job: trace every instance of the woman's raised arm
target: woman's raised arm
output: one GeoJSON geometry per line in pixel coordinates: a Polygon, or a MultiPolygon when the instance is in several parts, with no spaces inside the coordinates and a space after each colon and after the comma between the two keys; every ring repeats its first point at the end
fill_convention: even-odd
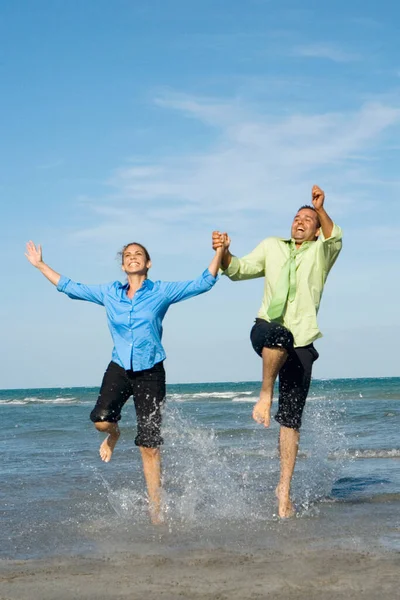
{"type": "Polygon", "coordinates": [[[216,249],[215,252],[214,256],[208,268],[208,269],[213,276],[216,277],[221,266],[221,261],[225,251],[224,245],[223,247],[222,245],[216,249]]]}
{"type": "Polygon", "coordinates": [[[57,286],[61,277],[61,275],[55,271],[45,263],[43,262],[42,255],[42,250],[41,245],[36,246],[31,240],[26,245],[26,250],[25,255],[30,263],[40,271],[53,285],[57,286]]]}

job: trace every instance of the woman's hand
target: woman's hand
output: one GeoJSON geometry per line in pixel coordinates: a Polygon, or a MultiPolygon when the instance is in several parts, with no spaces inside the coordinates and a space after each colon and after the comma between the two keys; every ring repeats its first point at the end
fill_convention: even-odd
{"type": "Polygon", "coordinates": [[[212,246],[214,250],[218,253],[218,257],[222,252],[221,258],[221,262],[220,267],[223,271],[227,269],[231,261],[232,256],[229,249],[230,247],[231,240],[229,236],[226,232],[222,233],[218,231],[213,231],[212,236],[212,246]]]}
{"type": "Polygon", "coordinates": [[[224,251],[228,250],[230,245],[231,240],[227,233],[222,233],[218,231],[213,231],[212,236],[212,246],[214,250],[219,250],[217,249],[223,248],[224,251]]]}
{"type": "Polygon", "coordinates": [[[26,245],[26,250],[25,255],[29,261],[33,266],[37,268],[43,263],[42,256],[42,250],[41,245],[36,246],[31,240],[26,245]]]}
{"type": "Polygon", "coordinates": [[[26,250],[25,255],[30,263],[35,267],[39,269],[44,276],[54,285],[57,286],[59,282],[60,278],[60,274],[55,271],[45,263],[43,262],[42,255],[42,250],[41,245],[36,246],[31,240],[26,245],[26,250]]]}

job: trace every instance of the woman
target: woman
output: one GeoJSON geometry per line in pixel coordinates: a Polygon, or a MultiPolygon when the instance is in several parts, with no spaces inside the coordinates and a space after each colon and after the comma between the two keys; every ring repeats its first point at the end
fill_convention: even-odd
{"type": "Polygon", "coordinates": [[[137,436],[134,443],[140,448],[149,500],[150,514],[153,524],[162,521],[161,506],[161,471],[160,446],[163,442],[160,432],[161,424],[161,410],[165,397],[165,374],[163,363],[166,356],[161,342],[162,334],[162,321],[170,305],[211,290],[216,281],[223,248],[219,248],[209,266],[199,278],[183,282],[150,281],[147,277],[151,264],[150,256],[145,247],[136,242],[127,244],[121,251],[122,270],[127,274],[127,281],[124,285],[118,281],[101,285],[86,285],[74,282],[56,272],[43,262],[41,246],[30,241],[26,247],[26,257],[32,265],[40,270],[42,274],[61,291],[73,299],[90,301],[105,306],[110,330],[114,343],[111,361],[104,375],[97,402],[90,416],[97,430],[108,434],[100,447],[100,457],[105,462],[109,462],[120,434],[118,423],[121,417],[121,410],[129,397],[133,394],[137,418],[137,436]]]}

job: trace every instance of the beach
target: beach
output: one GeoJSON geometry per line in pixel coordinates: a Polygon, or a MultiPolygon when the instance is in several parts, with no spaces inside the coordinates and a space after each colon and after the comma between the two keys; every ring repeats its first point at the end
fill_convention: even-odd
{"type": "Polygon", "coordinates": [[[91,600],[121,599],[146,597],[150,600],[172,600],[180,598],[207,599],[273,598],[277,600],[303,598],[331,600],[342,598],[375,600],[381,598],[391,600],[397,597],[399,581],[399,557],[350,551],[326,551],[322,553],[316,550],[297,556],[267,551],[250,554],[237,554],[214,550],[210,552],[194,552],[189,556],[182,554],[173,557],[161,556],[146,557],[124,553],[111,559],[79,557],[2,565],[1,586],[1,600],[68,600],[72,599],[91,600]]]}
{"type": "Polygon", "coordinates": [[[109,465],[103,464],[97,456],[100,438],[87,418],[98,391],[94,388],[82,388],[0,391],[0,414],[9,436],[1,440],[0,600],[94,599],[265,598],[336,598],[391,599],[397,597],[400,580],[400,449],[398,441],[400,414],[400,379],[314,381],[306,408],[300,450],[293,485],[296,518],[282,521],[277,517],[274,493],[279,467],[276,443],[278,428],[276,422],[266,431],[251,420],[251,409],[257,397],[258,382],[170,385],[164,419],[165,446],[163,450],[165,523],[154,528],[149,522],[138,452],[134,445],[135,419],[132,405],[126,406],[121,424],[122,438],[109,465]]]}

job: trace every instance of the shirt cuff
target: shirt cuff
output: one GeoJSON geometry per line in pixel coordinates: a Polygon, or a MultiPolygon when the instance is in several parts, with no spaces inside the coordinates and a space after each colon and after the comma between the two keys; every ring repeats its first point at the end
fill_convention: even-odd
{"type": "Polygon", "coordinates": [[[60,292],[64,292],[66,287],[70,281],[70,279],[62,275],[61,276],[57,285],[57,290],[60,292]]]}
{"type": "Polygon", "coordinates": [[[334,223],[333,228],[331,234],[329,238],[325,238],[321,228],[320,236],[322,242],[327,241],[334,239],[338,239],[337,240],[342,238],[342,231],[340,227],[334,223]]]}
{"type": "Polygon", "coordinates": [[[203,272],[202,276],[205,281],[210,284],[214,285],[218,280],[218,274],[217,276],[213,276],[209,270],[208,268],[203,272]]]}
{"type": "Polygon", "coordinates": [[[239,260],[236,256],[231,256],[231,261],[227,269],[223,270],[221,270],[222,274],[227,276],[230,277],[236,274],[239,270],[240,265],[239,260]]]}

